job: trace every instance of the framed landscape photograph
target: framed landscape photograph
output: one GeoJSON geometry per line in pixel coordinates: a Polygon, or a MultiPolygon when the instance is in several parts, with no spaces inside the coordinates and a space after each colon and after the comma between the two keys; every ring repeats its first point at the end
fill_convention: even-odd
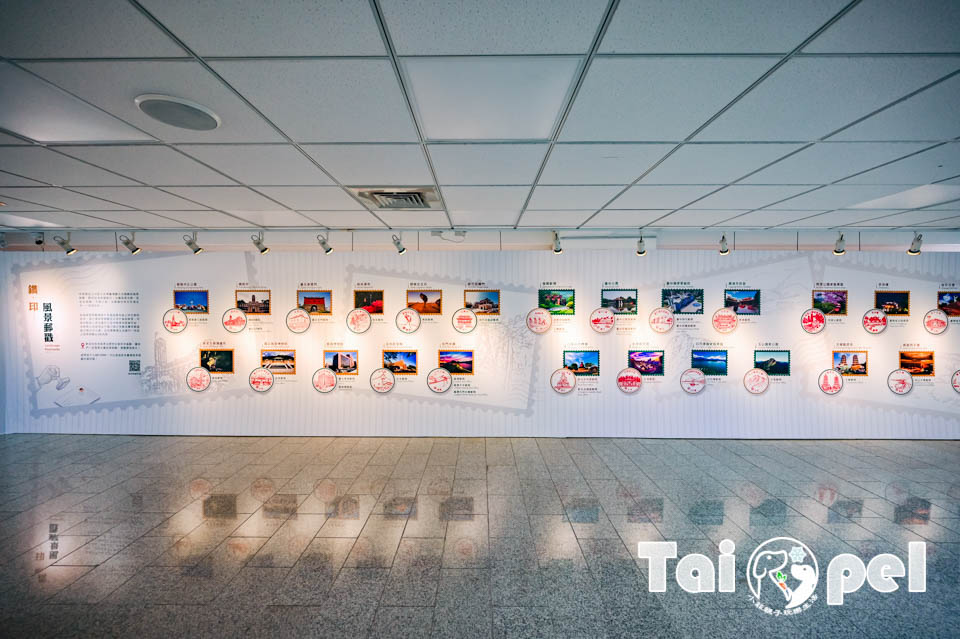
{"type": "Polygon", "coordinates": [[[727,308],[732,308],[737,315],[760,315],[761,310],[761,291],[757,289],[725,289],[724,294],[724,306],[727,308]]]}
{"type": "Polygon", "coordinates": [[[848,290],[813,289],[812,292],[812,307],[818,309],[826,315],[845,316],[848,312],[848,290]]]}
{"type": "Polygon", "coordinates": [[[173,290],[173,296],[174,300],[173,307],[187,314],[204,314],[209,313],[209,294],[207,290],[173,290]]]}
{"type": "Polygon", "coordinates": [[[240,309],[248,315],[267,315],[271,314],[271,291],[267,289],[252,290],[254,289],[235,290],[236,308],[240,309]]]}
{"type": "Polygon", "coordinates": [[[679,289],[669,288],[664,288],[661,292],[661,306],[669,309],[675,314],[703,314],[704,310],[704,293],[703,289],[697,289],[683,288],[679,289]]]}
{"type": "Polygon", "coordinates": [[[328,290],[297,290],[297,306],[305,310],[312,315],[328,315],[332,314],[332,291],[328,290]]]}
{"type": "Polygon", "coordinates": [[[384,314],[384,292],[381,290],[354,290],[354,308],[361,308],[372,314],[384,314]]]}
{"type": "Polygon", "coordinates": [[[623,314],[636,315],[638,311],[637,302],[637,289],[602,289],[601,294],[601,307],[610,309],[617,314],[623,314]]]}
{"type": "Polygon", "coordinates": [[[474,375],[474,350],[438,350],[438,366],[446,370],[453,375],[474,375]]]}
{"type": "Polygon", "coordinates": [[[473,311],[478,315],[500,315],[500,290],[490,289],[466,289],[464,292],[464,307],[473,311]]]}
{"type": "Polygon", "coordinates": [[[538,307],[546,309],[553,315],[571,315],[575,314],[575,290],[571,289],[540,289],[538,292],[538,307]]]}
{"type": "Polygon", "coordinates": [[[628,366],[637,370],[643,375],[658,376],[664,375],[665,365],[665,351],[661,350],[630,350],[628,353],[628,366]]]}
{"type": "Polygon", "coordinates": [[[296,350],[292,349],[261,349],[261,366],[275,374],[296,374],[296,350]]]}
{"type": "Polygon", "coordinates": [[[563,367],[568,369],[578,376],[599,376],[600,372],[599,365],[599,350],[563,350],[563,367]]]}
{"type": "Polygon", "coordinates": [[[868,375],[868,351],[832,351],[833,364],[833,368],[843,376],[859,377],[868,375]]]}
{"type": "Polygon", "coordinates": [[[770,376],[790,376],[790,350],[754,350],[754,367],[763,370],[770,376]]]}
{"type": "Polygon", "coordinates": [[[226,374],[234,374],[234,349],[199,349],[199,366],[206,369],[211,373],[226,374]]]}
{"type": "Polygon", "coordinates": [[[879,290],[875,292],[875,302],[874,307],[882,310],[889,316],[910,316],[910,291],[895,291],[879,290]]]}
{"type": "Polygon", "coordinates": [[[442,314],[442,290],[407,290],[406,295],[406,307],[415,310],[422,315],[437,315],[442,314]]]}
{"type": "Polygon", "coordinates": [[[417,351],[397,350],[385,350],[382,351],[382,366],[397,375],[416,375],[418,372],[417,351]]]}
{"type": "Polygon", "coordinates": [[[696,368],[701,370],[706,376],[726,376],[728,368],[728,354],[727,350],[708,349],[693,349],[691,352],[691,368],[696,368]]]}

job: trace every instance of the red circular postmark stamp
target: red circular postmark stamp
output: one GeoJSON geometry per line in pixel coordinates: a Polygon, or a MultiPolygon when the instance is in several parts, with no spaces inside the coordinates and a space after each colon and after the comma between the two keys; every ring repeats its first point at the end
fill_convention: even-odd
{"type": "Polygon", "coordinates": [[[372,318],[369,312],[362,308],[354,308],[347,314],[346,321],[347,326],[353,333],[365,333],[372,326],[372,318]]]}
{"type": "Polygon", "coordinates": [[[826,319],[825,315],[821,310],[814,308],[809,308],[801,316],[801,325],[804,331],[809,334],[817,334],[823,331],[826,325],[826,319]]]}
{"type": "Polygon", "coordinates": [[[305,309],[297,307],[288,312],[285,319],[288,330],[296,334],[302,334],[311,327],[311,316],[305,309]]]}
{"type": "Polygon", "coordinates": [[[382,394],[390,392],[395,387],[395,376],[391,370],[384,368],[378,368],[371,373],[370,380],[370,386],[375,391],[382,394]]]}
{"type": "Polygon", "coordinates": [[[843,378],[837,370],[831,368],[821,372],[818,378],[818,386],[822,392],[828,395],[834,395],[840,392],[843,387],[843,378]]]}
{"type": "Polygon", "coordinates": [[[888,388],[894,393],[900,395],[904,395],[910,392],[913,387],[913,377],[911,373],[904,369],[896,369],[889,374],[887,380],[888,388]]]}
{"type": "Polygon", "coordinates": [[[946,331],[948,326],[948,318],[947,313],[940,309],[934,309],[927,312],[923,319],[923,325],[927,332],[934,335],[939,335],[946,331]]]}
{"type": "Polygon", "coordinates": [[[743,379],[743,383],[746,390],[752,394],[758,395],[763,393],[769,388],[770,380],[768,373],[760,368],[754,368],[747,371],[743,379]]]}
{"type": "Polygon", "coordinates": [[[738,327],[738,318],[736,313],[732,308],[726,307],[716,310],[712,317],[712,324],[715,330],[722,334],[727,334],[733,332],[738,327]]]}
{"type": "Polygon", "coordinates": [[[312,381],[313,386],[319,393],[328,393],[336,389],[338,381],[336,373],[329,368],[320,368],[313,374],[312,381]]]}
{"type": "Polygon", "coordinates": [[[699,369],[695,368],[691,368],[684,371],[680,377],[680,384],[682,389],[689,394],[697,394],[703,391],[706,386],[706,375],[699,369]]]}
{"type": "Polygon", "coordinates": [[[201,392],[206,390],[210,385],[212,381],[212,377],[210,373],[206,368],[200,367],[194,367],[186,374],[186,382],[189,389],[196,392],[201,392]]]}
{"type": "Polygon", "coordinates": [[[420,313],[414,309],[410,308],[406,308],[399,311],[395,319],[396,326],[402,333],[411,334],[417,331],[420,327],[422,323],[422,319],[420,313]]]}
{"type": "Polygon", "coordinates": [[[652,330],[657,333],[667,333],[674,327],[675,323],[674,313],[669,309],[665,307],[661,307],[653,309],[649,316],[649,324],[652,330]]]}
{"type": "Polygon", "coordinates": [[[262,393],[270,390],[274,384],[275,379],[273,373],[267,369],[262,367],[258,367],[251,372],[249,376],[249,385],[254,391],[262,393]]]}
{"type": "Polygon", "coordinates": [[[427,384],[429,389],[434,392],[440,394],[445,393],[452,385],[452,376],[449,371],[443,368],[435,368],[428,373],[427,378],[427,384]]]}
{"type": "Polygon", "coordinates": [[[222,317],[222,325],[229,333],[238,333],[244,330],[247,325],[247,317],[245,312],[238,308],[230,308],[225,311],[222,317]]]}
{"type": "Polygon", "coordinates": [[[620,371],[617,375],[617,385],[620,390],[628,394],[633,394],[641,390],[643,381],[641,372],[631,367],[629,367],[620,371]]]}
{"type": "Polygon", "coordinates": [[[454,312],[451,318],[452,325],[457,332],[462,333],[470,333],[477,327],[478,321],[477,315],[472,309],[462,308],[454,312]]]}
{"type": "Polygon", "coordinates": [[[616,315],[610,308],[602,307],[594,310],[591,314],[589,320],[590,325],[593,330],[599,333],[607,333],[614,328],[616,321],[616,315]]]}
{"type": "Polygon", "coordinates": [[[164,327],[168,332],[176,334],[182,332],[186,329],[188,322],[188,317],[182,310],[175,308],[171,308],[165,312],[162,322],[164,327]]]}
{"type": "Polygon", "coordinates": [[[560,394],[566,394],[574,390],[577,382],[576,375],[568,369],[564,368],[560,368],[553,372],[550,379],[550,384],[554,391],[560,394]]]}
{"type": "Polygon", "coordinates": [[[862,322],[863,327],[868,333],[875,334],[882,333],[886,328],[888,323],[887,319],[887,315],[882,309],[874,308],[869,310],[863,315],[862,322]]]}
{"type": "Polygon", "coordinates": [[[535,308],[528,313],[526,317],[526,324],[528,329],[537,334],[543,334],[550,330],[552,323],[552,317],[548,310],[543,308],[535,308]]]}

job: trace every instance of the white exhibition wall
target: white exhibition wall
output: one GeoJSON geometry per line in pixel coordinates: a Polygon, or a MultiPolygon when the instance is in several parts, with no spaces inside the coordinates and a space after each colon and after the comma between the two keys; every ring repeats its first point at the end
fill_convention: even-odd
{"type": "Polygon", "coordinates": [[[937,306],[937,291],[960,290],[960,254],[849,253],[737,252],[723,258],[714,251],[656,251],[641,260],[630,251],[567,251],[561,256],[538,252],[320,253],[206,253],[199,255],[1,253],[3,316],[3,417],[5,432],[256,435],[725,437],[752,438],[957,438],[960,434],[960,394],[951,387],[951,375],[960,368],[960,316],[940,335],[929,334],[922,325],[923,314],[937,306]],[[677,315],[677,327],[665,334],[653,333],[646,319],[666,288],[703,288],[703,315],[677,315]],[[554,317],[553,330],[540,336],[526,329],[525,314],[537,305],[539,288],[575,289],[575,315],[554,317]],[[830,318],[824,331],[814,336],[801,330],[800,319],[816,287],[848,290],[848,315],[830,318]],[[637,289],[638,314],[619,315],[611,333],[596,334],[587,323],[605,288],[637,289]],[[691,349],[727,350],[727,376],[709,376],[706,391],[690,396],[680,388],[679,375],[691,365],[691,349]],[[711,327],[711,313],[724,305],[725,289],[759,289],[760,314],[742,315],[736,332],[722,336],[711,327]],[[451,314],[463,305],[463,289],[499,290],[500,315],[482,315],[474,332],[462,335],[451,327],[451,314]],[[664,375],[644,377],[643,389],[631,396],[620,391],[615,381],[631,350],[664,351],[664,375]],[[399,332],[393,318],[406,305],[407,289],[442,289],[442,315],[425,315],[422,327],[412,335],[399,332]],[[550,373],[564,365],[564,351],[599,351],[599,377],[579,377],[576,391],[562,396],[550,387],[550,373]],[[223,312],[234,305],[236,289],[270,290],[271,315],[250,315],[247,330],[232,335],[220,324],[223,312]],[[283,321],[302,288],[332,291],[332,313],[315,317],[305,334],[292,334],[283,321]],[[875,290],[909,291],[909,316],[893,317],[882,335],[867,334],[860,318],[874,303],[875,290]],[[474,351],[473,375],[456,375],[453,389],[442,395],[431,392],[425,381],[441,350],[474,351]],[[829,397],[817,387],[818,373],[833,366],[833,351],[867,352],[867,375],[847,378],[842,392],[829,397]],[[374,393],[367,382],[386,349],[417,352],[417,375],[399,375],[390,394],[374,393]],[[208,290],[209,314],[191,314],[188,328],[178,335],[165,331],[160,320],[172,305],[174,289],[208,290]],[[934,376],[916,377],[911,393],[897,396],[887,388],[887,375],[900,366],[900,351],[934,351],[934,376]],[[754,350],[789,351],[789,375],[775,375],[763,395],[748,394],[741,380],[754,365],[754,350]],[[234,374],[216,374],[208,391],[189,391],[184,376],[199,363],[201,349],[234,349],[234,374]],[[310,380],[330,350],[358,351],[358,375],[340,375],[340,388],[328,394],[317,393],[310,380]],[[260,365],[261,350],[295,350],[295,374],[278,374],[270,392],[258,394],[248,386],[248,373],[260,365]],[[353,334],[344,323],[356,289],[382,290],[385,312],[365,334],[353,334]]]}

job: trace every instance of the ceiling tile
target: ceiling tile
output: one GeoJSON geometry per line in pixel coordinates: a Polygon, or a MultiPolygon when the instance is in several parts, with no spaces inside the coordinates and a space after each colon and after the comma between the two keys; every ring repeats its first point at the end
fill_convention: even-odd
{"type": "Polygon", "coordinates": [[[364,210],[356,211],[301,211],[301,213],[313,220],[318,224],[331,228],[340,229],[373,228],[385,228],[385,225],[382,223],[368,211],[364,210]]]}
{"type": "Polygon", "coordinates": [[[804,52],[841,52],[845,53],[886,52],[960,52],[960,43],[957,39],[956,25],[960,24],[960,5],[954,0],[923,0],[919,2],[906,2],[902,0],[870,0],[859,4],[805,48],[804,52]]]}
{"type": "Polygon", "coordinates": [[[679,208],[704,195],[716,189],[716,186],[650,186],[638,185],[630,188],[607,208],[616,209],[674,209],[679,208]]]}
{"type": "Polygon", "coordinates": [[[646,184],[727,184],[801,147],[797,144],[688,144],[683,146],[647,175],[640,183],[646,184]]]}
{"type": "Polygon", "coordinates": [[[681,141],[758,78],[777,61],[773,58],[737,58],[670,57],[666,58],[600,58],[593,61],[559,138],[565,141],[587,140],[610,141],[681,141]]]}
{"type": "Polygon", "coordinates": [[[450,224],[444,211],[427,210],[423,211],[378,211],[378,216],[391,227],[398,228],[449,228],[450,224]]]}
{"type": "Polygon", "coordinates": [[[858,226],[894,228],[898,227],[918,225],[934,222],[953,217],[954,213],[949,211],[937,210],[921,210],[915,211],[900,212],[890,215],[880,211],[872,211],[872,213],[882,213],[876,217],[853,225],[858,226]]]}
{"type": "Polygon", "coordinates": [[[902,190],[902,186],[860,185],[833,185],[820,188],[779,203],[774,208],[782,210],[811,210],[816,209],[823,210],[845,208],[902,190]]]}
{"type": "Polygon", "coordinates": [[[547,144],[436,144],[429,146],[429,151],[440,185],[461,185],[480,184],[491,185],[532,184],[547,149],[547,144]]]}
{"type": "Polygon", "coordinates": [[[748,212],[731,219],[724,226],[733,226],[739,228],[766,228],[785,224],[789,225],[790,222],[815,215],[819,215],[824,210],[795,210],[787,211],[766,209],[757,211],[748,212]]]}
{"type": "Polygon", "coordinates": [[[82,229],[87,228],[110,228],[122,226],[111,221],[95,217],[91,214],[89,215],[66,211],[55,211],[51,212],[26,212],[22,214],[23,218],[40,222],[37,226],[43,226],[54,225],[62,227],[82,229]]]}
{"type": "Polygon", "coordinates": [[[245,187],[235,186],[226,186],[222,187],[167,187],[166,190],[187,199],[195,201],[205,206],[222,210],[272,211],[280,208],[276,203],[245,187]]]}
{"type": "Polygon", "coordinates": [[[11,135],[0,133],[0,145],[27,145],[31,143],[29,143],[11,135]]]}
{"type": "Polygon", "coordinates": [[[772,6],[768,0],[739,0],[735,2],[717,2],[713,0],[685,0],[681,2],[651,2],[647,0],[621,0],[600,48],[600,52],[631,53],[786,53],[800,44],[846,4],[845,0],[808,0],[780,2],[772,6]]]}
{"type": "Polygon", "coordinates": [[[843,184],[930,184],[960,174],[960,143],[949,143],[867,172],[844,181],[843,184]]]}
{"type": "Polygon", "coordinates": [[[232,0],[227,11],[221,0],[144,0],[144,6],[193,50],[203,56],[276,56],[385,55],[385,49],[368,0],[350,0],[335,2],[305,2],[301,0],[272,0],[267,6],[260,0],[232,0]]]}
{"type": "Polygon", "coordinates": [[[182,56],[186,53],[126,0],[85,0],[81,2],[65,2],[61,0],[4,0],[3,7],[4,17],[0,24],[0,55],[10,58],[85,57],[182,56]]]}
{"type": "Polygon", "coordinates": [[[35,203],[21,200],[6,196],[7,195],[0,195],[0,199],[3,203],[3,207],[0,207],[0,212],[36,211],[50,210],[49,207],[35,203]]]}
{"type": "Polygon", "coordinates": [[[441,188],[448,210],[515,210],[518,214],[530,192],[530,188],[522,186],[490,187],[474,187],[470,186],[452,187],[446,187],[441,188]]]}
{"type": "Polygon", "coordinates": [[[257,60],[212,62],[214,69],[289,136],[297,142],[359,142],[374,141],[393,142],[416,141],[416,133],[393,69],[387,60],[338,59],[334,60],[257,60]]]}
{"type": "Polygon", "coordinates": [[[585,224],[586,227],[630,227],[639,228],[647,225],[661,217],[670,213],[672,209],[661,209],[659,210],[607,210],[601,211],[585,224]]]}
{"type": "Polygon", "coordinates": [[[452,222],[456,226],[513,226],[516,222],[519,215],[519,210],[452,210],[449,211],[452,222]]]}
{"type": "Polygon", "coordinates": [[[0,186],[45,186],[44,183],[18,176],[11,173],[7,173],[6,171],[0,171],[0,186]]]}
{"type": "Polygon", "coordinates": [[[249,185],[332,185],[333,181],[291,145],[179,145],[178,149],[240,182],[249,185]]]}
{"type": "MultiPolygon", "coordinates": [[[[190,211],[169,211],[159,210],[150,212],[181,221],[188,225],[195,226],[199,228],[221,228],[246,227],[253,226],[249,222],[218,211],[208,211],[204,210],[190,211]]],[[[203,246],[204,241],[201,235],[198,239],[199,246],[203,246]]]]}
{"type": "Polygon", "coordinates": [[[151,209],[174,210],[194,210],[198,208],[197,204],[159,190],[148,187],[86,187],[74,189],[83,193],[132,208],[146,210],[151,209]]]}
{"type": "Polygon", "coordinates": [[[434,140],[517,140],[549,138],[580,62],[580,58],[558,57],[457,57],[453,58],[405,58],[401,63],[410,87],[410,92],[426,138],[434,140]]]}
{"type": "Polygon", "coordinates": [[[57,148],[62,152],[151,185],[226,185],[235,184],[232,180],[204,166],[192,159],[167,147],[156,145],[138,145],[134,146],[74,146],[57,148]]]}
{"type": "Polygon", "coordinates": [[[928,228],[939,228],[960,229],[960,216],[956,217],[940,220],[917,225],[928,228]]]}
{"type": "Polygon", "coordinates": [[[4,62],[0,62],[0,86],[4,87],[0,95],[0,127],[17,134],[43,143],[64,142],[110,142],[151,140],[150,136],[99,110],[26,71],[4,62]]]}
{"type": "Polygon", "coordinates": [[[536,186],[527,208],[531,210],[556,209],[561,210],[584,209],[599,209],[618,193],[623,188],[620,186],[536,186]]]}
{"type": "Polygon", "coordinates": [[[4,187],[2,195],[30,202],[35,202],[44,206],[73,210],[122,210],[129,207],[114,205],[105,201],[63,189],[52,187],[4,187]]]}
{"type": "Polygon", "coordinates": [[[27,68],[68,91],[162,140],[170,142],[280,142],[284,139],[253,110],[197,62],[184,60],[180,61],[105,61],[83,62],[44,62],[24,64],[27,68]],[[194,101],[214,111],[223,120],[219,128],[209,131],[192,131],[164,124],[142,113],[133,101],[136,96],[149,93],[169,95],[194,101]]]}
{"type": "Polygon", "coordinates": [[[505,3],[500,0],[479,0],[457,3],[455,8],[443,0],[380,0],[380,5],[397,52],[401,55],[456,55],[586,53],[603,16],[607,4],[606,0],[528,0],[518,3],[505,3]]]}
{"type": "Polygon", "coordinates": [[[817,216],[796,220],[785,225],[790,227],[813,228],[833,228],[849,226],[868,219],[874,218],[878,216],[878,212],[862,211],[838,210],[824,213],[817,216]]]}
{"type": "Polygon", "coordinates": [[[167,218],[151,213],[140,211],[91,211],[84,214],[92,216],[132,229],[180,228],[182,228],[187,225],[181,221],[167,218]]]}
{"type": "Polygon", "coordinates": [[[898,57],[827,57],[823,58],[793,58],[721,115],[697,136],[696,140],[816,140],[857,119],[955,70],[958,62],[950,58],[898,57]]]}
{"type": "Polygon", "coordinates": [[[0,224],[5,227],[20,228],[51,227],[61,226],[59,224],[46,220],[37,219],[32,212],[25,212],[20,214],[0,213],[0,224]]]}
{"type": "Polygon", "coordinates": [[[902,191],[902,186],[891,187],[900,191],[892,194],[849,206],[847,208],[866,209],[909,209],[941,204],[955,200],[960,199],[960,186],[930,184],[902,191]]]}
{"type": "Polygon", "coordinates": [[[364,207],[338,187],[261,187],[257,190],[292,209],[313,211],[320,210],[329,210],[338,211],[356,209],[360,209],[364,207]]]}
{"type": "Polygon", "coordinates": [[[227,210],[226,212],[237,217],[248,221],[256,225],[267,227],[305,227],[314,225],[313,220],[295,211],[283,210],[248,210],[227,210]]]}
{"type": "Polygon", "coordinates": [[[960,137],[960,119],[957,115],[955,106],[960,102],[960,75],[957,75],[858,123],[830,138],[832,140],[922,140],[941,141],[960,137]]]}
{"type": "Polygon", "coordinates": [[[134,185],[133,181],[115,174],[41,147],[0,147],[0,167],[24,176],[52,184],[65,186],[134,185]]]}
{"type": "Polygon", "coordinates": [[[558,211],[535,211],[527,210],[520,219],[518,227],[543,227],[566,228],[573,228],[578,226],[587,220],[594,212],[593,210],[582,210],[576,211],[572,210],[558,211]]]}
{"type": "Polygon", "coordinates": [[[652,226],[661,227],[706,227],[723,222],[745,212],[741,210],[681,210],[673,213],[663,218],[656,221],[652,226]]]}
{"type": "Polygon", "coordinates": [[[826,184],[919,150],[928,145],[912,143],[835,143],[830,142],[816,144],[793,155],[741,181],[744,184],[826,184]]]}
{"type": "Polygon", "coordinates": [[[630,184],[675,146],[671,144],[558,144],[554,147],[540,180],[540,184],[630,184]]]}
{"type": "Polygon", "coordinates": [[[432,185],[433,181],[420,146],[411,144],[395,145],[304,145],[304,149],[338,180],[343,184],[354,185],[432,185]]]}

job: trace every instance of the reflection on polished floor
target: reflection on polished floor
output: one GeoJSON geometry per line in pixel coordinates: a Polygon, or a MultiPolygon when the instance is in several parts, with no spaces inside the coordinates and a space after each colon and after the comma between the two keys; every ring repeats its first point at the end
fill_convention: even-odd
{"type": "Polygon", "coordinates": [[[953,637],[960,617],[960,443],[909,441],[782,441],[597,439],[255,438],[9,435],[0,438],[0,635],[24,637],[71,636],[190,637],[769,637],[776,636],[953,637]],[[756,609],[749,599],[744,567],[757,544],[779,535],[801,539],[820,559],[819,601],[798,616],[774,617],[756,609]],[[846,598],[843,607],[825,605],[826,561],[845,551],[865,559],[886,551],[906,559],[909,541],[927,541],[927,593],[878,593],[866,586],[846,598]],[[736,542],[737,592],[688,594],[674,582],[671,560],[666,593],[647,592],[647,562],[636,559],[638,541],[677,541],[680,555],[698,551],[716,560],[723,538],[736,542]]]}

